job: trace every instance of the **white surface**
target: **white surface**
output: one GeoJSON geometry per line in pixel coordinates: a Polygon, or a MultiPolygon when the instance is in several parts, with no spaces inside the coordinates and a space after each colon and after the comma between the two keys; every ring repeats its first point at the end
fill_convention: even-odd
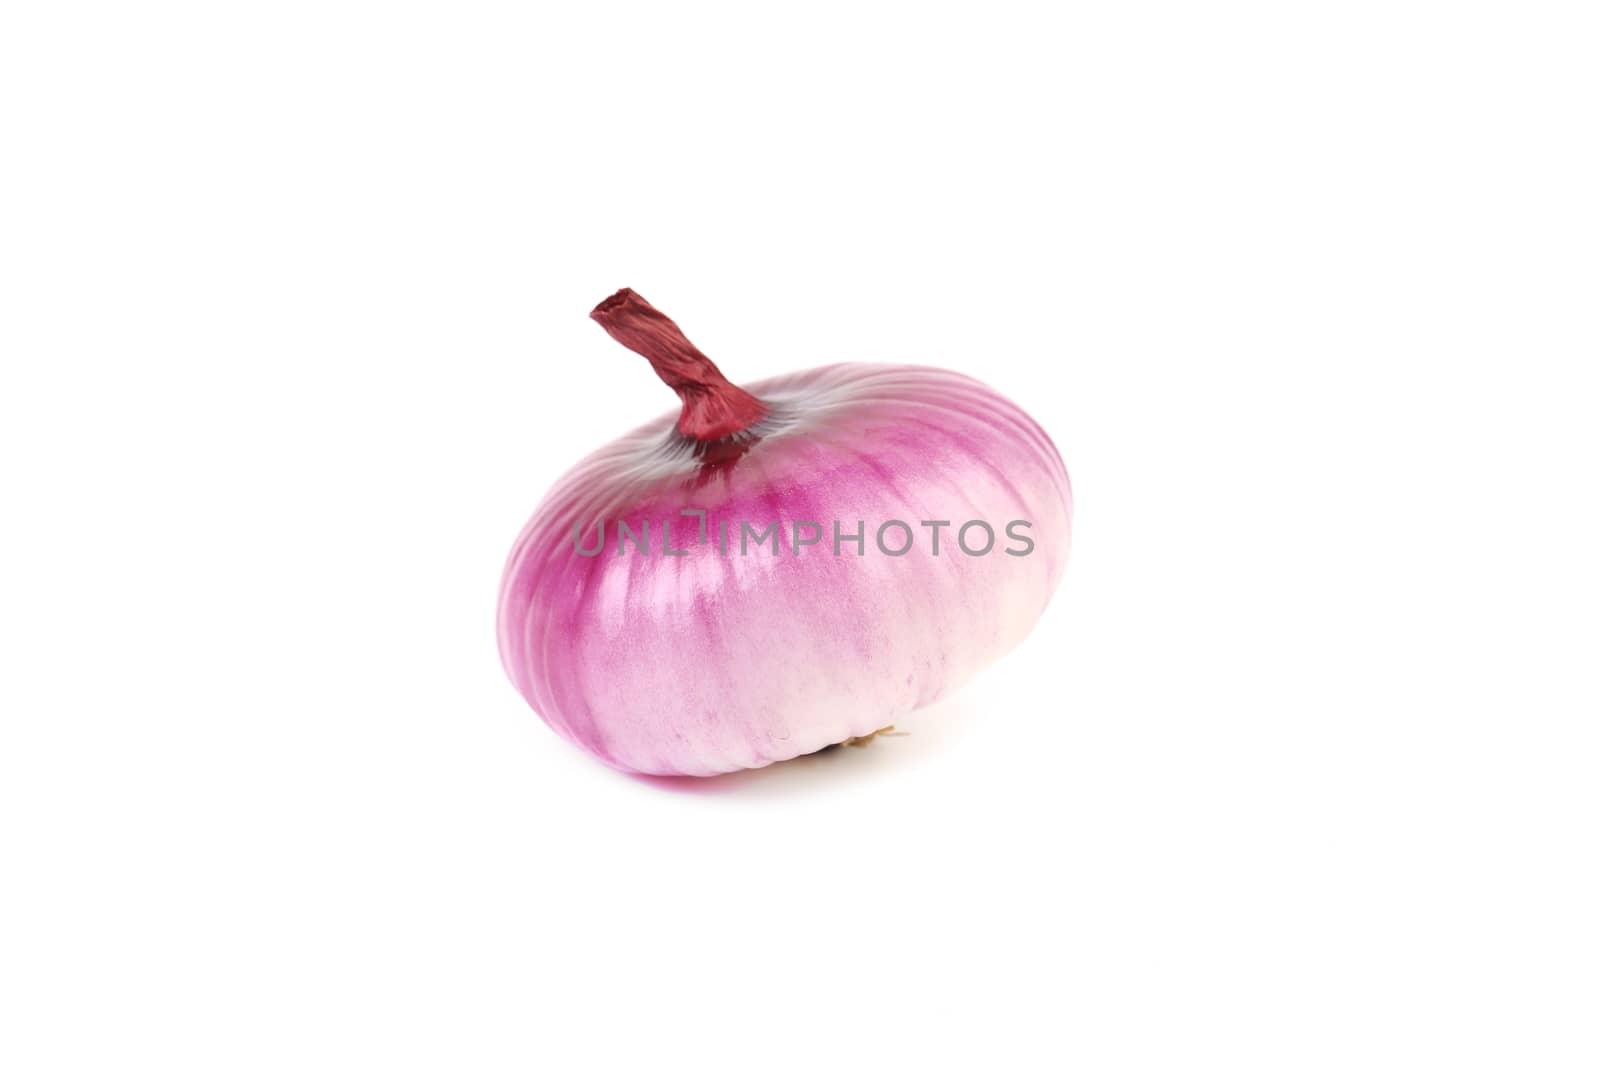
{"type": "Polygon", "coordinates": [[[711,7],[677,5],[21,4],[0,14],[0,441],[5,512],[0,563],[0,1060],[10,1064],[881,1063],[1594,1064],[1597,1034],[1596,339],[1596,25],[1589,5],[1444,3],[711,7]],[[583,452],[673,403],[647,369],[585,318],[619,284],[662,306],[737,380],[847,358],[920,361],[972,371],[1026,404],[1061,446],[1078,490],[1077,550],[1059,597],[1029,643],[954,700],[901,723],[911,736],[685,792],[656,788],[602,769],[548,732],[500,675],[491,617],[504,551],[547,484],[583,452]]]}

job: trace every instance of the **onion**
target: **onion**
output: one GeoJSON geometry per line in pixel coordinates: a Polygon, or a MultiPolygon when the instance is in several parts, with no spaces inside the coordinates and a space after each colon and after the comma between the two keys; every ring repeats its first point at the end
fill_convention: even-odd
{"type": "Polygon", "coordinates": [[[649,423],[588,456],[556,483],[517,539],[505,569],[499,604],[499,648],[504,667],[520,693],[556,732],[615,768],[655,775],[710,775],[766,765],[874,734],[958,686],[1025,638],[1059,583],[1068,553],[1072,503],[1067,471],[1048,436],[1019,407],[970,377],[922,366],[839,363],[736,387],[660,312],[626,288],[601,303],[590,315],[618,341],[643,356],[682,400],[681,412],[649,423]]]}

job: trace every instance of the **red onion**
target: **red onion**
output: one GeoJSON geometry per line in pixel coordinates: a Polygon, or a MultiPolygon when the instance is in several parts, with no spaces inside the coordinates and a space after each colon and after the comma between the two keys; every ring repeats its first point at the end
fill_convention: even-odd
{"type": "Polygon", "coordinates": [[[766,765],[881,731],[903,714],[938,698],[1023,640],[1060,581],[1068,553],[1072,503],[1067,471],[1048,436],[1017,406],[970,377],[922,366],[840,363],[736,387],[662,313],[625,288],[596,307],[591,316],[619,342],[643,356],[682,400],[681,412],[649,423],[585,458],[554,486],[518,538],[505,569],[499,604],[499,647],[504,668],[527,701],[556,732],[616,768],[658,775],[709,775],[766,765]]]}

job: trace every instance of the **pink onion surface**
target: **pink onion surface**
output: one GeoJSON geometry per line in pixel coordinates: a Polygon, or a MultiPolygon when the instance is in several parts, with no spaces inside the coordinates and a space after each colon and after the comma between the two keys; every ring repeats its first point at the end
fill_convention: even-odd
{"type": "MultiPolygon", "coordinates": [[[[616,768],[657,775],[711,775],[770,764],[877,731],[959,686],[1026,637],[1060,581],[1069,549],[1072,502],[1067,472],[1049,437],[1020,408],[983,384],[957,373],[920,366],[840,363],[733,388],[665,317],[625,289],[596,309],[595,316],[617,339],[643,353],[684,400],[683,413],[656,419],[588,456],[555,484],[517,540],[505,569],[499,605],[499,646],[504,669],[523,696],[556,732],[616,768]],[[956,540],[961,525],[983,519],[995,532],[992,550],[970,556],[956,540]],[[750,543],[741,556],[742,522],[759,531],[780,522],[783,545],[750,543]],[[649,525],[648,555],[616,537],[618,518],[634,533],[649,525]],[[795,547],[796,521],[818,524],[819,543],[795,547]],[[924,520],[946,520],[936,556],[924,520]],[[910,551],[894,556],[906,539],[889,520],[903,521],[913,534],[910,551]],[[1032,550],[1005,533],[1016,519],[1032,550]],[[674,553],[663,553],[663,530],[674,553]]],[[[964,543],[975,551],[986,539],[975,526],[964,543]]]]}

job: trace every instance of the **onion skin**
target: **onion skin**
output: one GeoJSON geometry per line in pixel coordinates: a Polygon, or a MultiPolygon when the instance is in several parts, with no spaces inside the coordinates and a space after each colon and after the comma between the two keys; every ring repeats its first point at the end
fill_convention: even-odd
{"type": "MultiPolygon", "coordinates": [[[[644,774],[705,776],[768,765],[876,731],[959,686],[1026,637],[1059,583],[1069,550],[1072,501],[1067,472],[1049,437],[1016,405],[970,377],[927,367],[846,362],[777,377],[707,400],[704,383],[689,382],[683,413],[656,419],[588,456],[556,483],[517,539],[505,569],[499,604],[499,648],[506,672],[527,701],[556,732],[615,768],[644,774]],[[711,418],[716,436],[697,437],[683,429],[694,405],[713,412],[742,411],[755,421],[727,435],[727,418],[711,418]],[[896,557],[881,552],[874,533],[887,520],[905,521],[915,534],[911,551],[896,557]],[[956,542],[959,526],[978,518],[995,529],[994,548],[985,555],[967,555],[956,542]],[[785,542],[776,557],[769,542],[740,555],[741,522],[760,530],[779,521],[785,542]],[[636,532],[649,522],[649,553],[617,551],[617,519],[636,532]],[[819,523],[821,541],[794,552],[792,522],[819,523]],[[850,540],[834,555],[833,521],[849,536],[864,523],[863,555],[850,540]],[[1026,520],[1031,552],[1005,535],[1012,520],[1026,520]],[[604,550],[585,556],[574,547],[575,521],[588,551],[604,528],[604,550]],[[936,557],[923,520],[945,520],[936,557]],[[719,552],[718,522],[728,527],[728,554],[719,552]],[[683,509],[704,509],[707,542],[700,543],[702,520],[683,509]],[[663,528],[675,552],[662,554],[663,528]]],[[[897,551],[905,535],[891,527],[884,542],[897,551]]],[[[974,529],[968,544],[982,547],[983,531],[974,529]]]]}

